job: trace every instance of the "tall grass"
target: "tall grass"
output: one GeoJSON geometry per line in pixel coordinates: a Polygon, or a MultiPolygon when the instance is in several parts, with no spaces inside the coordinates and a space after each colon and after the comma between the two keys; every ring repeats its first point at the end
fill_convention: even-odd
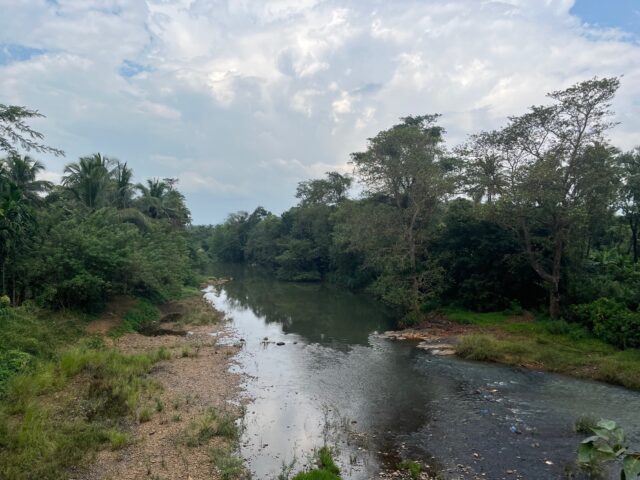
{"type": "Polygon", "coordinates": [[[8,480],[29,479],[57,480],[70,477],[69,469],[82,463],[89,452],[102,448],[118,449],[126,445],[129,439],[121,427],[122,418],[135,418],[137,413],[159,388],[147,375],[157,361],[167,358],[168,352],[161,350],[143,355],[125,355],[113,350],[105,349],[102,342],[93,338],[81,338],[84,319],[71,313],[53,314],[30,308],[4,309],[0,314],[0,355],[26,360],[3,366],[0,400],[0,478],[8,480]],[[73,341],[76,347],[64,347],[73,341]]]}

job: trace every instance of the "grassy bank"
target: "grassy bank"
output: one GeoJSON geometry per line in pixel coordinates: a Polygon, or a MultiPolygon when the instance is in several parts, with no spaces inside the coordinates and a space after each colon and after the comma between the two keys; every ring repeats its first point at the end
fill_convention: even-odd
{"type": "Polygon", "coordinates": [[[147,376],[154,364],[168,356],[167,351],[161,350],[141,355],[124,355],[106,347],[101,338],[84,335],[84,329],[89,317],[72,313],[55,313],[27,306],[0,310],[0,354],[2,358],[0,380],[0,477],[8,479],[55,479],[68,478],[69,470],[83,463],[90,453],[102,448],[119,449],[127,444],[126,423],[136,421],[138,416],[144,414],[146,402],[159,387],[147,376]]]}
{"type": "MultiPolygon", "coordinates": [[[[73,472],[89,464],[95,453],[101,450],[117,450],[131,445],[133,428],[147,421],[163,409],[161,399],[163,387],[153,376],[154,367],[159,361],[184,357],[184,349],[174,352],[169,348],[161,347],[138,353],[125,354],[108,345],[114,343],[108,338],[119,337],[128,332],[145,330],[157,324],[171,312],[170,317],[182,323],[212,323],[220,320],[192,291],[186,291],[181,300],[168,305],[155,305],[145,300],[127,299],[127,309],[113,323],[108,336],[86,334],[86,328],[95,317],[73,312],[53,312],[30,306],[0,309],[0,479],[61,479],[73,476],[73,472]]],[[[218,452],[217,461],[224,464],[231,456],[222,457],[218,452]]],[[[225,418],[226,429],[230,432],[229,420],[225,418]]]]}
{"type": "Polygon", "coordinates": [[[567,374],[583,378],[589,378],[623,386],[633,389],[640,389],[640,350],[634,349],[620,350],[594,337],[581,327],[561,320],[537,319],[525,316],[516,316],[500,312],[478,313],[461,310],[451,309],[445,312],[448,319],[466,326],[468,332],[460,336],[460,342],[456,348],[457,354],[463,358],[502,363],[567,374]]]}

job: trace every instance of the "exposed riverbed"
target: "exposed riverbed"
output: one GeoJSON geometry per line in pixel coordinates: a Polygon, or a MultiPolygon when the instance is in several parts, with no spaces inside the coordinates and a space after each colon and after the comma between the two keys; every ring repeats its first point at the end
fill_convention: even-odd
{"type": "Polygon", "coordinates": [[[327,285],[286,283],[236,270],[232,281],[210,289],[206,296],[214,306],[232,318],[232,325],[245,345],[237,357],[236,369],[246,374],[245,389],[252,402],[248,403],[241,452],[257,479],[275,478],[284,464],[296,459],[299,468],[324,440],[337,446],[344,478],[361,479],[375,478],[380,470],[392,465],[399,456],[420,460],[436,468],[446,478],[511,478],[546,479],[565,478],[565,472],[573,467],[576,445],[583,436],[572,432],[575,419],[585,414],[617,420],[625,429],[632,444],[640,444],[640,393],[599,383],[496,365],[464,361],[450,357],[435,357],[407,343],[380,338],[376,334],[393,327],[394,313],[368,296],[350,293],[327,285]]]}

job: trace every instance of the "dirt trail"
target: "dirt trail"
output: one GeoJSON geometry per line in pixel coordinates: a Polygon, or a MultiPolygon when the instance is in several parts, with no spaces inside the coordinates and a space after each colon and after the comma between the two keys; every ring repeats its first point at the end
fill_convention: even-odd
{"type": "MultiPolygon", "coordinates": [[[[147,336],[136,333],[130,333],[112,341],[112,345],[124,353],[140,353],[164,348],[171,352],[171,358],[157,364],[150,375],[160,386],[149,403],[152,412],[150,420],[142,423],[130,421],[128,430],[133,440],[127,447],[116,451],[105,450],[98,453],[88,472],[78,478],[89,480],[123,479],[128,480],[148,478],[158,480],[189,479],[194,480],[219,478],[209,459],[208,453],[210,448],[222,443],[225,439],[215,438],[203,446],[188,446],[180,441],[191,422],[196,422],[212,408],[218,412],[230,410],[234,408],[229,402],[237,397],[239,390],[239,376],[228,371],[237,347],[220,345],[220,339],[229,337],[231,333],[226,323],[222,321],[211,325],[187,326],[164,323],[160,326],[164,329],[176,331],[187,330],[188,334],[184,336],[173,335],[147,336]]],[[[96,333],[106,333],[122,320],[111,309],[112,314],[104,315],[89,326],[89,331],[96,333]]],[[[199,307],[192,302],[203,302],[199,299],[191,299],[186,302],[170,305],[162,309],[163,313],[182,312],[187,308],[199,307]]],[[[211,313],[214,318],[221,316],[212,309],[211,313]]]]}

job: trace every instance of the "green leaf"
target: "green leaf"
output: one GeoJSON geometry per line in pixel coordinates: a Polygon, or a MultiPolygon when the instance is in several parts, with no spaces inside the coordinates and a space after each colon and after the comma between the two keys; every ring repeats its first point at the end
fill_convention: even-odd
{"type": "Polygon", "coordinates": [[[612,431],[616,429],[617,425],[615,421],[602,419],[601,420],[597,422],[596,426],[603,429],[607,430],[612,431]]]}
{"type": "Polygon", "coordinates": [[[581,442],[583,444],[587,444],[592,443],[596,441],[601,439],[601,437],[597,436],[592,436],[585,439],[581,442]]]}
{"type": "Polygon", "coordinates": [[[578,446],[578,463],[584,464],[588,464],[592,462],[594,455],[595,450],[591,444],[585,444],[584,442],[578,446]]]}
{"type": "Polygon", "coordinates": [[[623,461],[623,469],[625,476],[626,480],[636,480],[640,475],[640,453],[635,453],[633,454],[628,454],[623,461]]]}

